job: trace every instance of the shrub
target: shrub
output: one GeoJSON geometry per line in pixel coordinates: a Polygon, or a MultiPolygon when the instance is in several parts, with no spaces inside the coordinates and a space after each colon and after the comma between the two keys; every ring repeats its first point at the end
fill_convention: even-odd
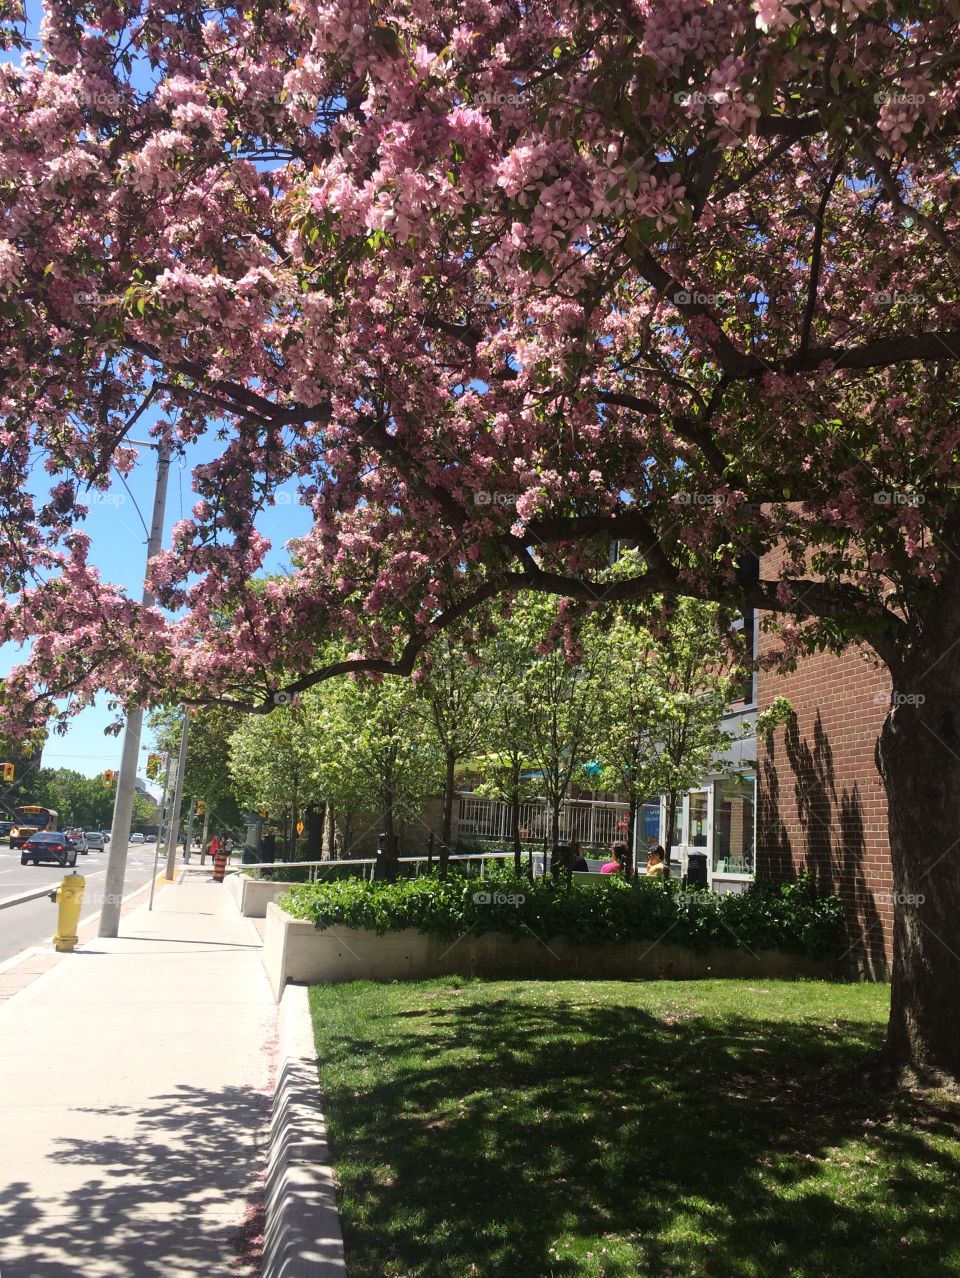
{"type": "Polygon", "coordinates": [[[449,939],[467,932],[502,932],[514,935],[564,936],[576,941],[629,941],[665,939],[700,951],[715,945],[755,950],[776,948],[816,954],[836,949],[842,934],[842,905],[836,896],[817,897],[810,880],[776,886],[754,884],[741,894],[719,895],[641,879],[629,882],[612,875],[599,884],[581,885],[539,878],[533,884],[504,870],[488,874],[483,880],[427,876],[390,883],[353,880],[295,886],[279,904],[296,917],[312,921],[319,930],[339,925],[384,933],[410,928],[449,939]]]}

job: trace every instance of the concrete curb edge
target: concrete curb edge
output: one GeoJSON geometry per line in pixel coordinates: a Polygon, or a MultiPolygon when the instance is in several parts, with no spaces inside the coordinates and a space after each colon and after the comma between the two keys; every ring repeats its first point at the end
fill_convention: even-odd
{"type": "Polygon", "coordinates": [[[315,1047],[306,986],[286,986],[278,1011],[278,1074],[270,1124],[264,1226],[263,1278],[346,1278],[342,1236],[323,1114],[320,1109],[315,1047]]]}
{"type": "Polygon", "coordinates": [[[55,891],[59,884],[52,881],[42,888],[32,889],[27,892],[0,900],[0,910],[31,901],[49,895],[51,888],[55,891]]]}

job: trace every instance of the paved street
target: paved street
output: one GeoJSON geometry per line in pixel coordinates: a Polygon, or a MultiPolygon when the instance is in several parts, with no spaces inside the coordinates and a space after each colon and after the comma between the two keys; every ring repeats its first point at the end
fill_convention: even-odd
{"type": "MultiPolygon", "coordinates": [[[[0,963],[28,947],[49,942],[56,928],[56,907],[44,896],[0,911],[0,963]]],[[[43,886],[53,889],[68,871],[56,865],[20,866],[20,852],[3,845],[0,849],[0,901],[43,886]]],[[[87,856],[78,856],[76,870],[86,879],[82,918],[98,912],[102,899],[107,860],[107,852],[91,851],[87,856]]],[[[125,885],[125,895],[149,880],[153,869],[155,845],[134,845],[129,849],[125,885]]]]}

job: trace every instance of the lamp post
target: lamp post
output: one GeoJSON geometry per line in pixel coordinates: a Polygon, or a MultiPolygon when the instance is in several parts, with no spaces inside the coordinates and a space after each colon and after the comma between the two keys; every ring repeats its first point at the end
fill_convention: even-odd
{"type": "MultiPolygon", "coordinates": [[[[137,706],[129,712],[124,734],[111,832],[102,906],[98,933],[99,937],[116,937],[118,932],[132,817],[133,801],[143,720],[143,707],[137,706]]],[[[164,440],[158,443],[147,441],[128,441],[142,446],[157,448],[157,470],[151,524],[148,537],[146,558],[147,566],[161,548],[169,470],[172,451],[168,442],[164,440]]],[[[154,604],[154,597],[147,584],[146,570],[141,602],[146,608],[154,604]]]]}

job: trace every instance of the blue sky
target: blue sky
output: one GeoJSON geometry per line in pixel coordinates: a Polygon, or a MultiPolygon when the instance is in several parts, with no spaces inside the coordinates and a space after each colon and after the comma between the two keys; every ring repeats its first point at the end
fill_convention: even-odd
{"type": "MultiPolygon", "coordinates": [[[[104,580],[118,584],[139,600],[145,564],[147,532],[152,506],[155,475],[155,450],[143,447],[136,469],[126,478],[126,488],[115,476],[112,490],[93,505],[83,527],[91,538],[90,560],[98,568],[104,580]]],[[[115,716],[107,707],[107,697],[101,697],[98,703],[76,715],[64,736],[50,735],[43,756],[44,765],[69,767],[89,776],[119,765],[122,737],[104,733],[115,716]]],[[[305,532],[310,524],[310,514],[297,504],[293,484],[286,485],[289,503],[278,505],[258,520],[258,530],[274,544],[264,568],[269,572],[285,568],[289,561],[283,545],[291,537],[305,532]]],[[[212,442],[202,441],[189,449],[185,458],[175,458],[171,468],[166,507],[165,542],[174,523],[188,514],[196,499],[191,486],[191,469],[196,463],[210,460],[218,451],[212,442]]],[[[0,677],[27,655],[14,644],[0,645],[0,677]]],[[[27,0],[27,34],[35,48],[42,6],[35,0],[27,0]]],[[[157,416],[148,413],[137,423],[133,438],[146,439],[157,416]]],[[[151,74],[145,64],[136,66],[132,81],[143,90],[149,87],[151,74]]],[[[146,728],[143,735],[140,774],[152,739],[146,728]]],[[[0,52],[0,61],[19,61],[21,54],[14,50],[0,52]]]]}
{"type": "MultiPolygon", "coordinates": [[[[118,479],[99,503],[90,505],[90,513],[83,527],[91,538],[90,559],[105,580],[123,586],[131,595],[139,599],[144,573],[148,524],[152,507],[155,477],[155,450],[142,447],[138,464],[123,485],[118,479]]],[[[122,737],[104,734],[114,717],[104,696],[98,703],[75,716],[65,736],[50,735],[42,757],[45,766],[71,768],[90,776],[119,765],[122,737]]],[[[258,530],[274,544],[265,565],[267,572],[282,570],[289,564],[284,542],[308,529],[311,514],[298,504],[292,482],[279,491],[290,494],[290,503],[277,505],[258,520],[258,530]]],[[[212,458],[217,450],[211,441],[199,441],[184,458],[174,458],[170,472],[166,507],[165,540],[174,524],[189,513],[196,499],[191,486],[192,465],[212,458]]],[[[24,658],[25,652],[13,644],[0,646],[0,676],[24,658]]],[[[135,439],[148,439],[149,422],[142,418],[132,434],[135,439]]],[[[148,731],[144,731],[142,760],[151,741],[148,731]]]]}
{"type": "MultiPolygon", "coordinates": [[[[152,508],[155,473],[155,450],[143,447],[136,469],[126,479],[126,486],[114,475],[114,486],[95,503],[90,503],[90,513],[83,527],[91,538],[90,561],[98,568],[104,580],[120,585],[139,600],[142,587],[148,525],[152,508]]],[[[103,696],[98,703],[75,716],[65,736],[50,735],[43,755],[44,765],[70,767],[89,776],[119,765],[122,737],[104,734],[114,717],[103,696]]],[[[310,528],[310,513],[297,504],[294,483],[281,488],[281,502],[258,520],[258,530],[274,544],[264,568],[268,572],[281,570],[289,565],[284,542],[310,528]]],[[[206,439],[189,449],[185,458],[175,458],[171,469],[166,508],[165,541],[169,539],[170,528],[190,511],[195,501],[191,483],[191,471],[194,464],[211,460],[219,450],[206,439]]],[[[26,34],[35,48],[42,8],[36,0],[27,0],[26,34]]],[[[14,644],[0,645],[0,677],[27,655],[14,644]]],[[[142,60],[134,69],[133,83],[142,90],[149,88],[152,72],[142,60]]],[[[157,415],[148,413],[137,423],[133,438],[146,439],[157,415]]],[[[20,52],[0,50],[0,61],[20,61],[20,52]]],[[[141,769],[151,743],[149,731],[144,730],[141,769]]],[[[49,482],[41,470],[38,491],[49,482]]]]}

